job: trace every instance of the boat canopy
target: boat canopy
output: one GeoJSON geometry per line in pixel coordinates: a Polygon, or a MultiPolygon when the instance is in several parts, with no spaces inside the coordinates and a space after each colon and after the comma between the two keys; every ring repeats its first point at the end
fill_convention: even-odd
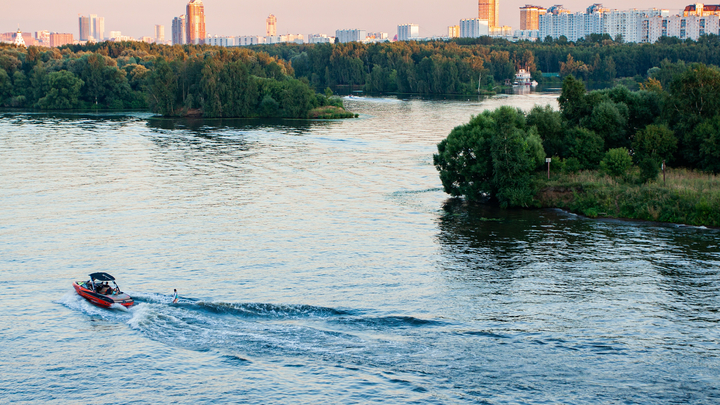
{"type": "Polygon", "coordinates": [[[88,276],[90,276],[92,280],[105,281],[114,281],[115,279],[114,277],[107,273],[101,272],[97,273],[93,273],[88,276]]]}

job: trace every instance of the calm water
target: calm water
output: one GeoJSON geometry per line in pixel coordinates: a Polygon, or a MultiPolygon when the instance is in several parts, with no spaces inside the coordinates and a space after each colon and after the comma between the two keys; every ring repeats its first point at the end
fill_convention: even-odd
{"type": "Polygon", "coordinates": [[[506,104],[528,109],[535,104],[555,104],[553,95],[504,96],[482,102],[365,99],[347,102],[363,119],[336,122],[172,121],[141,115],[94,116],[0,113],[0,367],[0,402],[179,403],[717,403],[720,399],[720,232],[713,230],[642,223],[590,220],[557,211],[519,211],[467,206],[444,195],[431,159],[436,145],[453,128],[484,109],[506,104]],[[70,283],[97,271],[109,271],[139,303],[128,311],[97,309],[75,295],[70,283]],[[172,288],[179,289],[180,305],[169,305],[172,288]]]}

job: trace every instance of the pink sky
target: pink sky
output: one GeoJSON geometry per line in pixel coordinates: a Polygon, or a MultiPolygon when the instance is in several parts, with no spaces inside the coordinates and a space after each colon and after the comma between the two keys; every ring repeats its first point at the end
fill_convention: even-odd
{"type": "MultiPolygon", "coordinates": [[[[221,35],[264,35],[266,16],[272,12],[278,17],[278,34],[296,34],[323,33],[333,36],[336,29],[354,28],[387,32],[392,36],[396,34],[398,24],[411,23],[419,24],[421,36],[442,35],[447,34],[447,26],[457,24],[460,19],[477,17],[477,4],[475,0],[364,0],[360,1],[322,0],[309,1],[283,0],[240,1],[236,0],[205,0],[207,33],[221,35]]],[[[61,1],[39,0],[3,0],[2,11],[0,15],[0,32],[16,31],[18,24],[25,33],[43,30],[72,33],[78,37],[78,14],[96,14],[105,18],[105,34],[112,30],[134,37],[153,36],[154,24],[165,25],[166,38],[170,36],[170,29],[172,18],[184,13],[187,0],[126,0],[119,2],[110,2],[94,0],[65,0],[61,1]]],[[[607,7],[621,9],[655,7],[669,9],[674,13],[692,3],[663,0],[622,1],[614,0],[601,2],[607,7]]],[[[524,0],[501,0],[500,23],[519,30],[519,6],[529,3],[524,0]]],[[[556,1],[574,12],[583,10],[594,1],[556,1]]],[[[557,3],[529,2],[543,7],[548,7],[557,3]]]]}

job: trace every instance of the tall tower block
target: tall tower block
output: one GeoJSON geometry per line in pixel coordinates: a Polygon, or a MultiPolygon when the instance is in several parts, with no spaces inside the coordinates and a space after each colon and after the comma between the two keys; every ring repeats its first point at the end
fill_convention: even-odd
{"type": "Polygon", "coordinates": [[[206,35],[205,21],[204,6],[202,0],[192,0],[187,4],[186,11],[186,22],[187,26],[186,31],[186,44],[204,44],[206,35]]]}
{"type": "Polygon", "coordinates": [[[268,18],[266,20],[266,36],[276,36],[277,34],[277,18],[272,14],[270,14],[268,18]]]}
{"type": "Polygon", "coordinates": [[[482,20],[487,20],[489,28],[499,27],[499,0],[479,0],[478,5],[478,18],[482,20]]]}

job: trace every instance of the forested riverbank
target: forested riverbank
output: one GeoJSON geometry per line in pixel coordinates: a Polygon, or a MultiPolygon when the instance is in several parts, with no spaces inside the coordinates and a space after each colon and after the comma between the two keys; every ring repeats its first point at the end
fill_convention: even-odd
{"type": "Polygon", "coordinates": [[[611,38],[606,34],[589,36],[576,42],[569,42],[562,37],[557,40],[548,39],[536,42],[522,41],[514,42],[486,37],[475,39],[455,39],[448,41],[413,41],[371,44],[352,43],[340,44],[304,45],[290,44],[253,46],[255,50],[262,51],[292,64],[296,77],[306,79],[317,91],[328,87],[361,89],[368,93],[385,94],[391,93],[436,95],[455,94],[477,94],[478,90],[490,91],[513,79],[518,69],[527,69],[539,83],[555,83],[559,76],[574,75],[594,88],[605,87],[619,81],[634,90],[647,78],[649,69],[680,61],[720,65],[720,37],[713,35],[702,36],[698,41],[664,38],[653,44],[624,43],[621,38],[611,38]]]}
{"type": "Polygon", "coordinates": [[[590,216],[610,216],[687,223],[697,225],[720,226],[720,183],[716,176],[720,171],[720,74],[719,68],[702,64],[666,63],[660,68],[651,70],[649,79],[642,85],[642,90],[633,92],[622,86],[610,89],[587,92],[582,82],[569,75],[565,80],[559,100],[560,111],[538,107],[527,113],[507,107],[481,113],[465,125],[457,127],[439,145],[434,160],[446,192],[454,196],[463,196],[470,200],[492,199],[505,207],[561,207],[590,216]],[[666,165],[682,170],[672,170],[671,182],[662,181],[660,171],[666,165]],[[551,177],[546,177],[546,158],[551,158],[551,177]]]}
{"type": "Polygon", "coordinates": [[[36,47],[18,48],[7,45],[0,46],[0,106],[15,108],[34,108],[46,110],[149,110],[165,116],[187,116],[249,118],[259,117],[266,118],[345,118],[355,116],[344,110],[342,100],[329,94],[318,94],[305,83],[295,78],[290,63],[270,56],[266,53],[237,48],[230,49],[202,46],[168,46],[139,43],[106,43],[50,49],[36,47]]]}

